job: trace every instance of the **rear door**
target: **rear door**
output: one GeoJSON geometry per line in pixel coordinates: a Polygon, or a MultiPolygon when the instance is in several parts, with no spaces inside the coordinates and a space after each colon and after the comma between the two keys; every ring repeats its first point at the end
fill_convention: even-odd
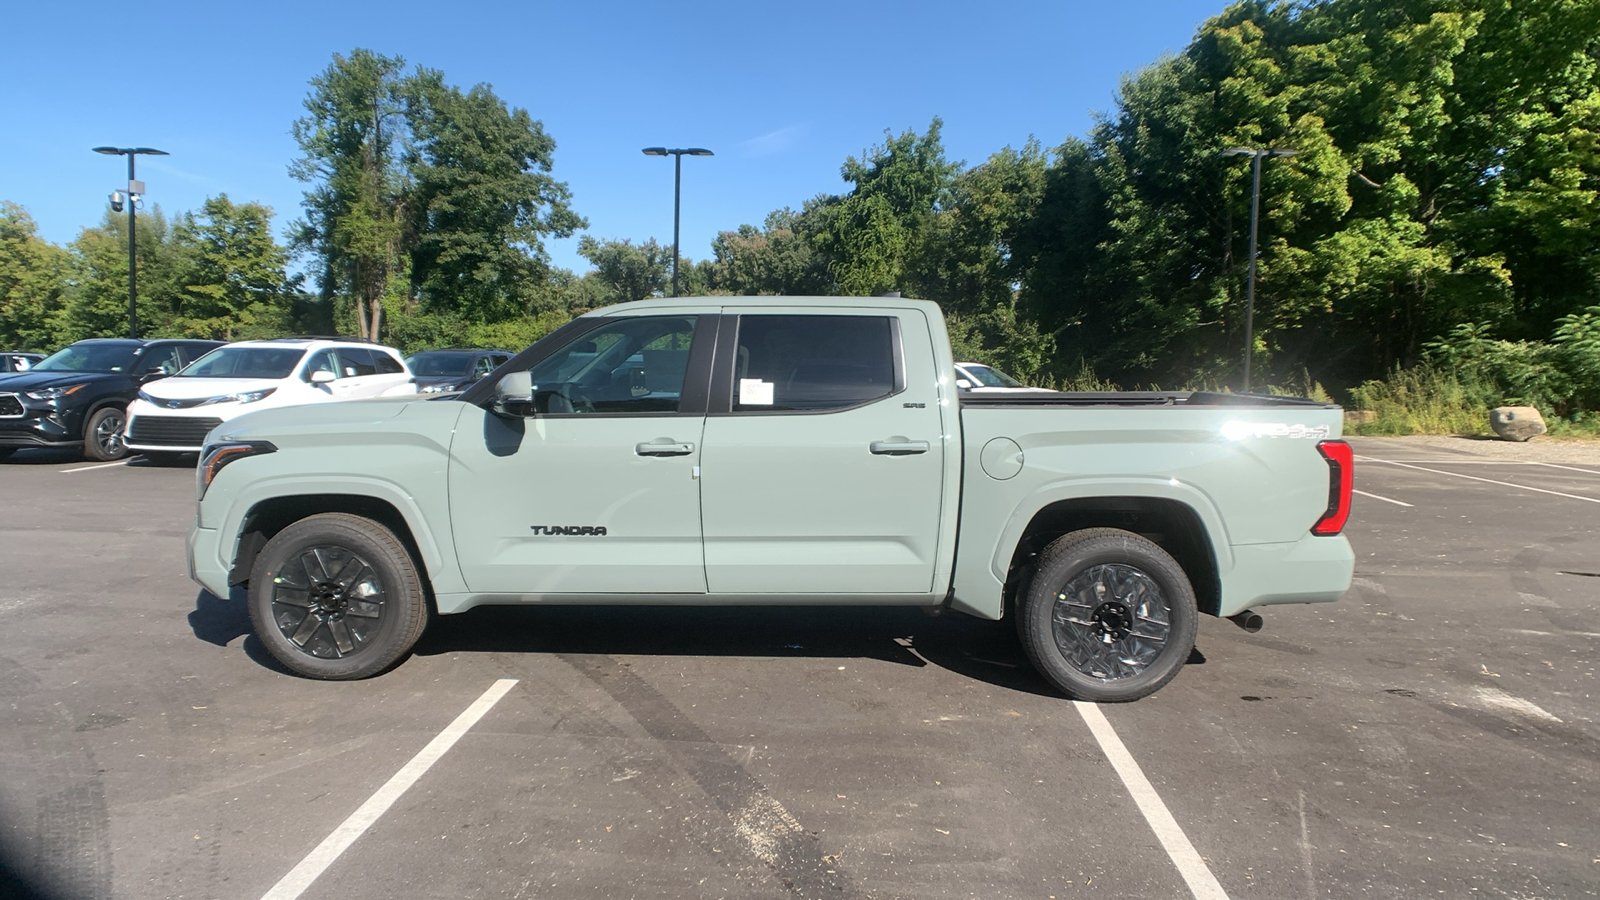
{"type": "Polygon", "coordinates": [[[932,590],[945,470],[937,369],[927,321],[919,310],[889,309],[734,307],[727,306],[705,432],[701,494],[708,590],[714,594],[926,594],[932,590]]]}

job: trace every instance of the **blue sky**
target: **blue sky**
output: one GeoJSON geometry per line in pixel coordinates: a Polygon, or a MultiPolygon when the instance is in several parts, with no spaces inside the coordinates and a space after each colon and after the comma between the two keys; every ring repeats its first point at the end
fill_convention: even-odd
{"type": "MultiPolygon", "coordinates": [[[[289,132],[313,78],[338,54],[360,46],[443,72],[447,81],[465,88],[486,81],[508,105],[526,108],[557,142],[553,175],[567,184],[594,237],[672,242],[672,160],[642,156],[643,146],[707,147],[717,156],[683,160],[682,251],[690,259],[708,258],[714,235],[821,193],[843,193],[840,165],[896,132],[925,130],[934,116],[943,117],[946,155],[974,166],[1005,146],[1019,147],[1033,135],[1049,148],[1088,131],[1094,113],[1110,111],[1121,78],[1188,44],[1200,24],[1227,6],[1222,0],[1134,0],[1130,2],[817,2],[380,3],[87,3],[24,3],[7,13],[6,62],[0,81],[0,198],[24,205],[47,240],[63,245],[103,217],[108,193],[126,181],[126,161],[92,153],[94,145],[150,146],[172,155],[138,160],[150,201],[172,216],[221,193],[274,207],[279,234],[299,214],[303,186],[286,173],[298,150],[289,132]]],[[[583,272],[575,238],[546,244],[555,264],[583,272]]]]}

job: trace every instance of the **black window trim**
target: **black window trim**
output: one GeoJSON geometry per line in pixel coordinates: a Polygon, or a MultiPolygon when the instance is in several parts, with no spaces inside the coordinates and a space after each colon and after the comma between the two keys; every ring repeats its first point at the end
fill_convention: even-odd
{"type": "Polygon", "coordinates": [[[717,344],[718,351],[711,386],[710,402],[707,415],[724,416],[828,415],[850,411],[883,401],[905,392],[907,384],[900,316],[889,310],[874,310],[864,313],[852,313],[846,310],[819,309],[815,313],[773,312],[726,314],[720,317],[723,321],[717,344]],[[864,318],[888,318],[892,357],[893,386],[887,394],[848,405],[818,409],[755,409],[733,410],[733,390],[740,322],[747,315],[753,317],[786,316],[852,316],[864,318]]]}

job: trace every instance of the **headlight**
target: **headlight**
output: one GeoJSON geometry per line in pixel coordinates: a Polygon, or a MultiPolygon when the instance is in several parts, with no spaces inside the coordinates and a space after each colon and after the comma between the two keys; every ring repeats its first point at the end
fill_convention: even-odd
{"type": "Polygon", "coordinates": [[[277,448],[268,441],[225,441],[203,447],[197,471],[197,499],[202,500],[217,474],[225,467],[235,461],[251,456],[275,452],[277,448]]]}
{"type": "Polygon", "coordinates": [[[277,388],[268,388],[262,390],[243,392],[207,398],[197,405],[202,406],[228,402],[247,403],[257,402],[274,393],[277,388]]]}
{"type": "Polygon", "coordinates": [[[148,403],[155,404],[159,404],[163,402],[141,389],[137,393],[137,398],[148,403]]]}
{"type": "Polygon", "coordinates": [[[25,392],[25,396],[37,400],[54,400],[75,393],[88,385],[84,383],[74,385],[45,388],[37,391],[25,392]]]}
{"type": "Polygon", "coordinates": [[[418,393],[434,393],[455,392],[462,389],[457,384],[434,384],[424,386],[418,389],[418,393]]]}

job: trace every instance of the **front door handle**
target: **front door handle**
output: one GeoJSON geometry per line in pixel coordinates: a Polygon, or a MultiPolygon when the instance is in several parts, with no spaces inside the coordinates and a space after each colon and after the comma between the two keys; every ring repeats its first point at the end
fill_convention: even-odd
{"type": "Polygon", "coordinates": [[[676,442],[669,438],[659,438],[650,442],[640,443],[635,446],[635,454],[642,456],[654,456],[659,457],[691,455],[695,449],[694,443],[684,443],[676,442]]]}
{"type": "Polygon", "coordinates": [[[895,436],[885,440],[875,441],[870,444],[870,450],[871,454],[898,456],[924,453],[929,450],[930,444],[926,441],[914,441],[902,436],[895,436]]]}

